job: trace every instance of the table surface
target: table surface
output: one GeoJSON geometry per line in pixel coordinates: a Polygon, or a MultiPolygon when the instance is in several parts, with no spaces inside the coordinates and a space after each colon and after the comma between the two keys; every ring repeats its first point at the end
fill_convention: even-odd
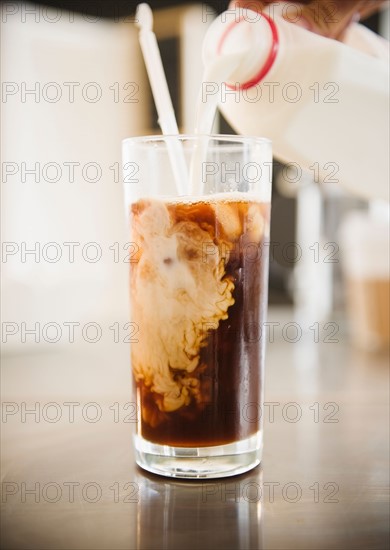
{"type": "Polygon", "coordinates": [[[342,336],[331,338],[322,335],[318,344],[313,330],[306,331],[299,342],[293,343],[283,338],[281,326],[268,343],[264,416],[265,446],[262,465],[245,475],[213,481],[179,481],[148,474],[135,466],[130,441],[133,413],[129,405],[128,344],[119,345],[105,339],[95,345],[85,343],[59,346],[19,346],[2,358],[3,407],[2,424],[2,549],[201,549],[355,549],[385,549],[389,545],[388,466],[389,449],[388,394],[389,370],[387,357],[359,352],[349,347],[342,336]]]}

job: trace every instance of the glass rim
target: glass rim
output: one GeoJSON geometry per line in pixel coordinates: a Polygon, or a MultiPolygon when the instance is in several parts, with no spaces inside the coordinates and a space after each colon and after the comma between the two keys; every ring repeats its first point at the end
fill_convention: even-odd
{"type": "Polygon", "coordinates": [[[150,135],[129,137],[122,140],[122,146],[129,144],[133,144],[147,147],[154,143],[163,143],[167,140],[179,139],[181,141],[187,140],[193,142],[202,138],[207,138],[215,141],[226,142],[230,143],[238,145],[237,144],[255,143],[261,145],[272,145],[272,141],[268,138],[257,136],[246,136],[231,134],[170,134],[168,135],[160,134],[150,135]]]}

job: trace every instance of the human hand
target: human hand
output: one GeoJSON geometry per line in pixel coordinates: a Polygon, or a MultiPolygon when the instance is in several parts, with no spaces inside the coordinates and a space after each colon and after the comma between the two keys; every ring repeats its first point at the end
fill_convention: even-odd
{"type": "Polygon", "coordinates": [[[365,18],[379,10],[384,4],[389,4],[388,0],[364,0],[360,1],[350,0],[303,0],[295,2],[293,1],[253,0],[233,0],[230,4],[230,8],[239,7],[259,11],[263,11],[271,17],[276,14],[281,16],[286,20],[301,26],[313,32],[333,39],[342,40],[345,31],[350,24],[359,20],[365,18]]]}

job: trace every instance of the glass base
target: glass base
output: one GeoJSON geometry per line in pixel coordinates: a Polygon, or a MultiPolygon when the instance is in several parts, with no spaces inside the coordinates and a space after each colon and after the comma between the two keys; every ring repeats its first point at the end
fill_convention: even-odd
{"type": "Polygon", "coordinates": [[[248,471],[260,464],[262,456],[262,433],[258,432],[250,438],[229,444],[206,447],[189,448],[155,444],[147,441],[139,436],[135,436],[136,463],[142,468],[153,473],[169,477],[191,479],[211,479],[238,475],[248,471]]]}

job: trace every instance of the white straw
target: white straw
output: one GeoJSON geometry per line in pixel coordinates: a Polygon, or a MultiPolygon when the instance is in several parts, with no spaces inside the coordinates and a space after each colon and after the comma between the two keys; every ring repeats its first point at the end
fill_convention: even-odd
{"type": "MultiPolygon", "coordinates": [[[[153,31],[153,12],[148,4],[143,3],[138,5],[136,13],[136,24],[140,30],[139,37],[141,47],[158,115],[158,121],[164,135],[178,135],[179,132],[162,63],[161,57],[157,42],[156,37],[153,31]]],[[[187,166],[186,165],[182,144],[179,139],[168,138],[167,143],[168,151],[175,179],[177,191],[178,195],[183,195],[187,194],[186,189],[188,182],[187,166]]]]}

